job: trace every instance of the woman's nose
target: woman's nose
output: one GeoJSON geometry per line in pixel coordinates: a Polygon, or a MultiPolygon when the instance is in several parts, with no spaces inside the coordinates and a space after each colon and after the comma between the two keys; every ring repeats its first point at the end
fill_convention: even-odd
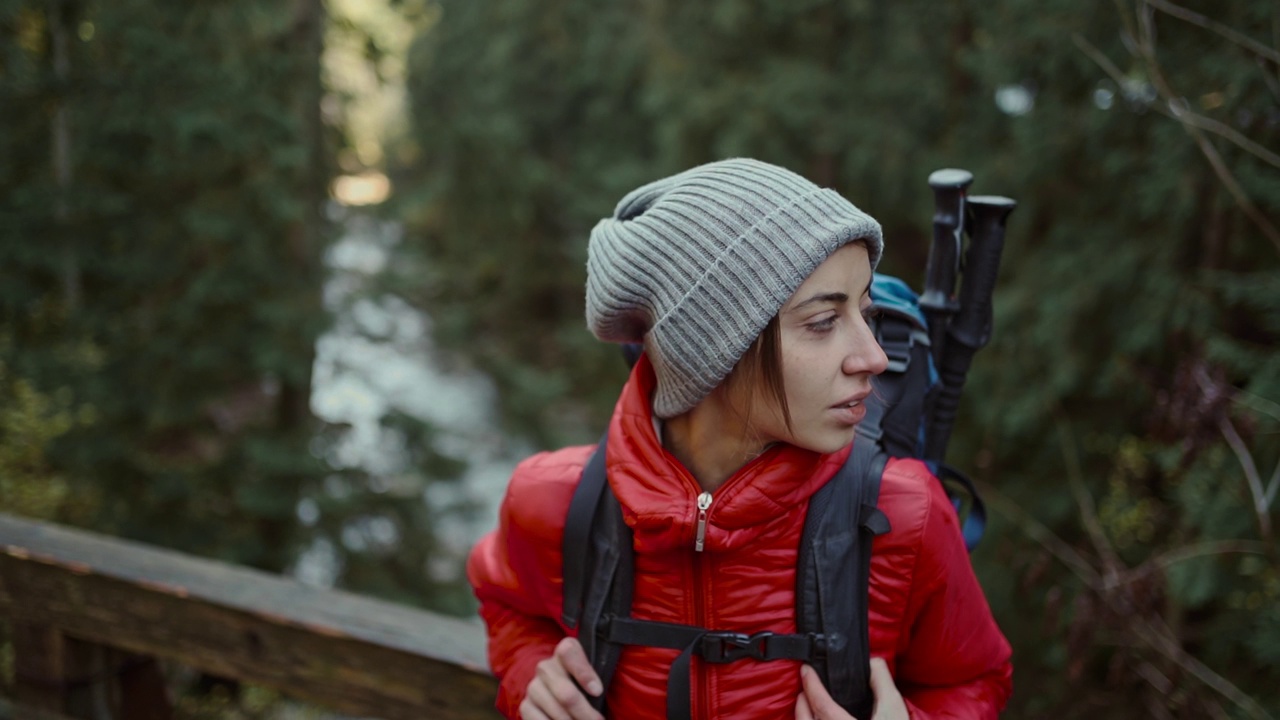
{"type": "Polygon", "coordinates": [[[888,358],[868,325],[864,323],[861,329],[855,334],[850,351],[845,358],[843,370],[848,374],[868,373],[872,375],[877,375],[887,370],[888,358]]]}

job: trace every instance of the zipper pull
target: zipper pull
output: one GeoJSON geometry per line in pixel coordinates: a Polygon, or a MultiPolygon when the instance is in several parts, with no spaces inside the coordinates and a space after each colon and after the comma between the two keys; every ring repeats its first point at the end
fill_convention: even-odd
{"type": "Polygon", "coordinates": [[[699,512],[696,530],[695,552],[702,552],[704,549],[704,544],[706,532],[707,513],[712,501],[712,495],[707,492],[702,492],[697,499],[697,504],[699,512]]]}

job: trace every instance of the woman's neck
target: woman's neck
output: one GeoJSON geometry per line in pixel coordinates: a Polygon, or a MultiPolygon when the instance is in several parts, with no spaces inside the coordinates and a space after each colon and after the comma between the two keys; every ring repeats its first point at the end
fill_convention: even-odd
{"type": "Polygon", "coordinates": [[[663,447],[686,467],[704,491],[713,492],[740,468],[764,451],[764,444],[753,437],[742,417],[724,402],[723,395],[714,392],[688,412],[665,421],[662,434],[663,447]]]}

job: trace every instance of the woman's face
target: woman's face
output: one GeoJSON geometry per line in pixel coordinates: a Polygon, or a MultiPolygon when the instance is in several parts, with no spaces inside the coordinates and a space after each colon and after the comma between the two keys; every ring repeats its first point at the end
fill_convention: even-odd
{"type": "Polygon", "coordinates": [[[751,434],[763,443],[784,442],[821,453],[835,452],[853,441],[856,426],[866,414],[864,402],[872,391],[871,377],[884,371],[888,361],[869,327],[865,313],[869,308],[872,273],[866,248],[862,243],[849,243],[828,257],[801,285],[781,309],[778,316],[782,374],[791,423],[789,428],[780,404],[765,390],[763,376],[730,390],[731,394],[754,393],[747,401],[751,434]]]}

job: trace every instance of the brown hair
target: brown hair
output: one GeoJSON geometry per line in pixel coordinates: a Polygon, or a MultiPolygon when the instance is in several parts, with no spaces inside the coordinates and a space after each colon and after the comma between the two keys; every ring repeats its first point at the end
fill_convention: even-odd
{"type": "Polygon", "coordinates": [[[788,431],[792,430],[782,367],[780,320],[776,314],[744,354],[729,376],[730,384],[748,383],[751,390],[745,415],[750,418],[758,393],[764,393],[776,403],[781,412],[788,431]]]}
{"type": "MultiPolygon", "coordinates": [[[[758,392],[763,392],[773,399],[781,411],[787,431],[793,431],[787,398],[782,366],[781,335],[779,315],[774,315],[742,357],[729,375],[728,383],[749,382],[751,389],[745,416],[750,418],[758,392]]],[[[859,238],[852,241],[869,248],[867,238],[859,238]]]]}

